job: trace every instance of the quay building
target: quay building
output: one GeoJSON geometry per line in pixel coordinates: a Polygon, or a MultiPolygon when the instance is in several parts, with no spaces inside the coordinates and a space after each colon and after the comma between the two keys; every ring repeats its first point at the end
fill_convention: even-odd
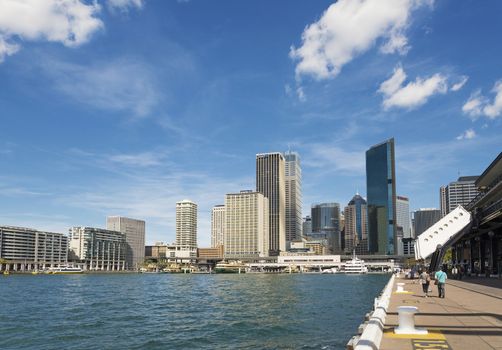
{"type": "Polygon", "coordinates": [[[452,245],[452,259],[455,264],[462,265],[466,272],[477,275],[488,276],[502,276],[502,151],[497,157],[473,183],[478,193],[465,208],[471,212],[472,218],[472,223],[467,228],[452,245]]]}
{"type": "Polygon", "coordinates": [[[115,231],[98,228],[86,227],[74,227],[69,229],[69,239],[70,259],[76,262],[76,264],[85,270],[98,271],[122,271],[126,269],[127,244],[125,235],[119,231],[115,231]]]}
{"type": "Polygon", "coordinates": [[[64,234],[41,231],[29,228],[8,226],[0,226],[0,271],[23,271],[40,270],[66,263],[68,259],[68,239],[64,234]]]}

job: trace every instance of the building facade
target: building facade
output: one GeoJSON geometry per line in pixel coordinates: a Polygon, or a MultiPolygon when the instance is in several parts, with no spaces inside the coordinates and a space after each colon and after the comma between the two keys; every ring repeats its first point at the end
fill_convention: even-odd
{"type": "Polygon", "coordinates": [[[367,204],[368,208],[368,229],[369,251],[371,253],[383,255],[393,255],[397,254],[396,238],[397,234],[396,227],[396,191],[394,139],[392,138],[384,142],[371,147],[366,153],[367,204]]]}
{"type": "Polygon", "coordinates": [[[224,205],[217,205],[212,208],[211,219],[211,248],[215,248],[221,245],[224,245],[225,225],[225,214],[226,210],[224,205]]]}
{"type": "Polygon", "coordinates": [[[64,264],[68,261],[68,237],[60,233],[46,232],[28,228],[8,226],[0,226],[0,258],[6,261],[0,265],[0,270],[12,270],[16,271],[37,270],[64,264]]]}
{"type": "Polygon", "coordinates": [[[340,225],[340,205],[337,203],[320,203],[311,205],[312,229],[313,233],[318,233],[325,234],[328,241],[329,249],[335,254],[342,253],[342,243],[340,225]]]}
{"type": "Polygon", "coordinates": [[[367,237],[368,233],[367,210],[367,203],[365,199],[358,194],[356,194],[347,205],[344,210],[345,224],[345,252],[350,253],[355,249],[357,255],[364,255],[368,253],[368,241],[367,237]]]}
{"type": "Polygon", "coordinates": [[[82,266],[84,270],[117,271],[125,270],[126,266],[126,259],[127,245],[125,236],[122,232],[89,227],[74,227],[69,229],[69,245],[71,260],[82,266]]]}
{"type": "Polygon", "coordinates": [[[435,208],[422,208],[414,212],[414,230],[416,237],[417,237],[441,219],[441,211],[435,208]]]}
{"type": "Polygon", "coordinates": [[[301,238],[302,232],[302,177],[300,159],[299,154],[290,151],[284,154],[285,162],[285,225],[286,244],[301,238]]]}
{"type": "Polygon", "coordinates": [[[184,200],[176,203],[176,245],[182,247],[187,247],[187,249],[197,249],[197,204],[189,200],[184,200]]]}
{"type": "Polygon", "coordinates": [[[125,260],[126,258],[126,269],[134,270],[138,270],[144,262],[145,258],[145,222],[146,221],[119,216],[111,216],[107,218],[107,230],[122,232],[125,236],[127,246],[125,260]]]}
{"type": "Polygon", "coordinates": [[[238,193],[227,194],[225,199],[226,215],[226,219],[224,253],[225,258],[230,259],[254,259],[268,256],[270,251],[269,242],[269,199],[259,192],[247,191],[242,191],[238,193]]]}
{"type": "Polygon", "coordinates": [[[475,183],[479,176],[464,176],[458,178],[458,180],[450,183],[446,186],[442,186],[440,189],[440,202],[441,214],[443,216],[454,210],[457,206],[461,205],[465,207],[480,193],[475,183]]]}
{"type": "Polygon", "coordinates": [[[262,193],[269,201],[269,255],[276,256],[282,251],[286,251],[286,235],[285,230],[286,220],[285,213],[286,207],[285,184],[285,161],[284,156],[279,152],[274,153],[256,154],[256,191],[262,193]]]}
{"type": "Polygon", "coordinates": [[[312,221],[310,216],[306,216],[303,220],[302,229],[302,235],[305,236],[309,236],[312,232],[312,221]]]}

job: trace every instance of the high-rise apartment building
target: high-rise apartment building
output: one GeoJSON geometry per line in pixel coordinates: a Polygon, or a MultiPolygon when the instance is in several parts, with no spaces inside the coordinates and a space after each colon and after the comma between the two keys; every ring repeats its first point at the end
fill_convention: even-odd
{"type": "Polygon", "coordinates": [[[211,221],[211,248],[215,248],[221,245],[224,245],[225,225],[225,214],[226,210],[224,205],[217,205],[212,208],[211,221]]]}
{"type": "Polygon", "coordinates": [[[417,237],[441,219],[441,211],[435,208],[422,208],[414,212],[414,227],[415,237],[417,237]]]}
{"type": "Polygon", "coordinates": [[[394,138],[371,147],[366,153],[367,204],[368,208],[368,225],[369,253],[384,254],[390,255],[397,254],[396,239],[396,190],[394,138]]]}
{"type": "Polygon", "coordinates": [[[480,193],[475,185],[475,181],[477,180],[478,176],[462,176],[464,177],[459,177],[457,181],[452,182],[447,186],[442,186],[440,189],[440,205],[441,213],[443,216],[454,210],[457,206],[461,205],[465,207],[468,204],[480,193]]]}
{"type": "Polygon", "coordinates": [[[256,154],[256,191],[261,193],[269,199],[269,254],[276,257],[282,251],[286,251],[285,216],[285,209],[286,205],[285,192],[285,161],[284,156],[279,152],[274,153],[256,154]]]}
{"type": "Polygon", "coordinates": [[[183,247],[190,250],[196,250],[197,246],[197,204],[189,200],[183,200],[176,203],[176,246],[183,247]]]}
{"type": "Polygon", "coordinates": [[[70,254],[75,261],[83,265],[85,270],[116,271],[125,270],[126,263],[125,259],[126,255],[127,247],[125,236],[122,232],[89,227],[74,227],[69,229],[69,244],[70,254]]]}
{"type": "MultiPolygon", "coordinates": [[[[47,232],[23,227],[4,226],[0,226],[0,259],[5,259],[5,270],[13,269],[14,270],[37,270],[66,263],[68,259],[68,237],[60,233],[47,232]]],[[[3,266],[0,266],[1,271],[3,266]]]]}
{"type": "Polygon", "coordinates": [[[242,191],[238,193],[227,194],[225,200],[226,213],[225,218],[226,223],[225,232],[224,257],[228,259],[255,259],[268,256],[269,252],[269,199],[259,192],[247,191],[242,191]]]}
{"type": "Polygon", "coordinates": [[[296,153],[290,151],[284,154],[285,162],[285,219],[286,224],[285,228],[286,240],[287,243],[300,239],[302,235],[302,180],[300,162],[300,156],[296,153]]]}
{"type": "Polygon", "coordinates": [[[368,232],[367,213],[367,203],[365,199],[358,194],[356,194],[347,205],[344,210],[345,224],[345,252],[350,253],[356,248],[356,254],[363,255],[368,253],[368,243],[367,236],[368,232]]]}
{"type": "Polygon", "coordinates": [[[111,216],[107,218],[107,229],[109,230],[122,232],[126,238],[127,249],[125,258],[126,260],[126,268],[131,269],[138,270],[144,262],[145,254],[145,221],[119,216],[111,216]]]}
{"type": "Polygon", "coordinates": [[[342,241],[340,233],[340,205],[337,203],[320,203],[311,205],[312,229],[313,233],[320,233],[325,234],[325,236],[328,240],[329,247],[333,254],[338,254],[342,252],[342,241]]]}

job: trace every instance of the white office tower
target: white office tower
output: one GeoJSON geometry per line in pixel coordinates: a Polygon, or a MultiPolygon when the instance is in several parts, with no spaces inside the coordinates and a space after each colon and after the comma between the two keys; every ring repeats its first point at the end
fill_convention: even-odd
{"type": "Polygon", "coordinates": [[[284,155],[285,161],[285,205],[286,207],[285,212],[286,228],[285,226],[286,244],[288,245],[289,243],[300,239],[302,235],[302,179],[300,163],[300,158],[298,154],[294,152],[289,151],[284,155]]]}
{"type": "Polygon", "coordinates": [[[405,249],[405,245],[409,245],[410,239],[412,238],[411,223],[411,218],[409,208],[409,198],[402,196],[396,195],[396,223],[399,228],[400,226],[400,234],[402,231],[402,237],[398,234],[397,251],[397,255],[404,255],[406,250],[407,255],[410,254],[410,248],[407,246],[405,249]]]}
{"type": "Polygon", "coordinates": [[[259,192],[247,191],[242,191],[239,193],[227,194],[225,200],[226,215],[225,216],[226,223],[225,232],[224,257],[228,259],[254,259],[262,257],[267,257],[269,253],[269,200],[259,192]]]}
{"type": "Polygon", "coordinates": [[[224,205],[217,205],[212,208],[211,223],[211,247],[215,248],[221,245],[224,245],[225,227],[225,214],[226,210],[224,205]]]}
{"type": "Polygon", "coordinates": [[[176,245],[185,249],[197,249],[197,204],[189,200],[184,200],[176,203],[176,245]]]}
{"type": "Polygon", "coordinates": [[[119,216],[109,216],[107,219],[107,230],[118,231],[124,233],[126,237],[127,250],[126,253],[126,268],[129,269],[138,270],[144,262],[145,254],[145,221],[119,216]]]}
{"type": "Polygon", "coordinates": [[[475,182],[479,176],[464,176],[458,178],[458,180],[450,183],[445,188],[444,186],[440,188],[440,203],[441,215],[444,216],[452,211],[460,205],[465,207],[480,193],[475,185],[475,182]]]}
{"type": "Polygon", "coordinates": [[[285,209],[286,205],[285,192],[285,162],[284,157],[280,152],[272,153],[256,154],[256,191],[262,193],[269,201],[269,254],[276,257],[282,251],[286,251],[285,216],[285,209]]]}

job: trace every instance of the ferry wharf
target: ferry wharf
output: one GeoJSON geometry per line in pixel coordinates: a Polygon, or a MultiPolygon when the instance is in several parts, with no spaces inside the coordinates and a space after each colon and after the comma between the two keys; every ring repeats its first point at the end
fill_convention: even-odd
{"type": "Polygon", "coordinates": [[[418,280],[412,280],[396,277],[384,324],[383,336],[379,348],[383,350],[432,349],[476,350],[495,349],[502,349],[502,280],[494,278],[468,278],[461,280],[447,280],[445,298],[438,298],[437,286],[431,283],[432,292],[429,297],[425,298],[418,280]],[[394,328],[398,327],[398,308],[402,306],[413,306],[418,308],[414,318],[416,328],[427,329],[428,334],[420,335],[394,334],[394,328]],[[397,283],[404,283],[403,292],[396,293],[397,283]]]}

